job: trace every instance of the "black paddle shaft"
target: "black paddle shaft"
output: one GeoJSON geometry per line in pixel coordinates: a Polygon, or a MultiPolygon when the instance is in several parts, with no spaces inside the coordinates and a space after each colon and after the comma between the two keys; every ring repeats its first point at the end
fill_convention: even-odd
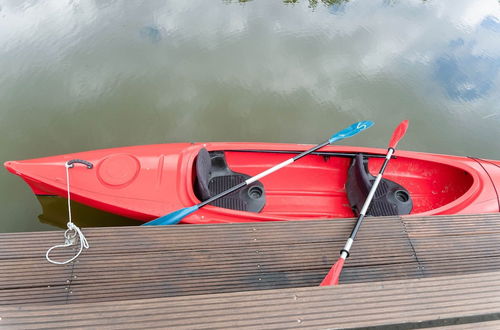
{"type": "Polygon", "coordinates": [[[395,150],[394,148],[389,148],[385,159],[383,164],[369,193],[366,199],[362,209],[354,227],[345,246],[341,251],[341,256],[344,252],[347,258],[349,255],[349,251],[352,244],[361,226],[362,222],[365,217],[367,210],[378,187],[379,183],[388,164],[395,150]]]}
{"type": "Polygon", "coordinates": [[[295,161],[317,150],[321,148],[330,144],[330,140],[328,140],[324,142],[306,151],[305,151],[294,157],[293,156],[293,161],[295,161]]]}

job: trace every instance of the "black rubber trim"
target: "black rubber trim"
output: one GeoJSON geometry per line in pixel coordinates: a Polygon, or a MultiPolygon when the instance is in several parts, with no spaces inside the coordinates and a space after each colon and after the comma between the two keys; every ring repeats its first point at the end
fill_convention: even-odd
{"type": "Polygon", "coordinates": [[[73,159],[67,162],[68,167],[74,167],[74,166],[75,163],[79,163],[87,166],[88,169],[92,169],[93,168],[93,164],[90,162],[85,160],[79,159],[73,159]]]}
{"type": "MultiPolygon", "coordinates": [[[[300,154],[304,151],[296,151],[290,150],[292,151],[282,150],[265,150],[249,149],[245,149],[237,150],[230,149],[224,151],[231,152],[241,152],[264,153],[288,154],[300,154]]],[[[324,156],[339,157],[354,158],[357,153],[341,152],[327,152],[315,151],[310,153],[310,155],[317,155],[324,156]]],[[[366,153],[365,156],[369,158],[385,158],[387,155],[381,154],[366,153]]],[[[397,159],[397,156],[392,156],[391,159],[397,159]]]]}

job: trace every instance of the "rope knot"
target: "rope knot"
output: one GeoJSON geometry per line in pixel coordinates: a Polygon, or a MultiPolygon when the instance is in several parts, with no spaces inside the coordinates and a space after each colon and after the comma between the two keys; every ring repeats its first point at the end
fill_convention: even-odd
{"type": "Polygon", "coordinates": [[[50,248],[46,253],[46,259],[53,264],[57,264],[61,265],[69,263],[76,259],[81,253],[83,249],[87,249],[90,247],[88,241],[79,227],[72,223],[68,223],[68,228],[64,234],[65,240],[65,244],[56,245],[50,248]],[[79,250],[76,255],[69,259],[61,262],[53,260],[49,256],[52,250],[59,248],[66,248],[76,244],[78,238],[80,242],[80,246],[79,250]]]}

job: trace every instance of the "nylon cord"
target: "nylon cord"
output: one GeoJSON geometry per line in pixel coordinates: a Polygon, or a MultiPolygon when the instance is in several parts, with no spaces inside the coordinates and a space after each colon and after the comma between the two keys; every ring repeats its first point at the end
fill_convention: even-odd
{"type": "Polygon", "coordinates": [[[63,244],[56,245],[48,249],[46,253],[46,258],[50,263],[61,265],[69,263],[76,259],[82,252],[84,248],[87,249],[89,248],[89,244],[83,233],[79,227],[75,225],[72,220],[70,187],[69,168],[74,166],[67,163],[65,164],[66,176],[67,189],[68,211],[68,218],[67,229],[64,234],[65,239],[65,243],[63,244]],[[50,258],[49,255],[51,251],[57,248],[62,248],[69,247],[75,244],[76,236],[77,235],[80,242],[80,247],[78,252],[71,258],[65,261],[57,261],[50,258]]]}

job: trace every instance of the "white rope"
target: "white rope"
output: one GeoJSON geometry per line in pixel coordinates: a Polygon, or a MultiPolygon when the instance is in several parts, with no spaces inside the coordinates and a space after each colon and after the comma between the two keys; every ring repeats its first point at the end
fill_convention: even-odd
{"type": "Polygon", "coordinates": [[[80,255],[84,248],[87,249],[89,248],[89,244],[80,228],[72,222],[72,218],[70,194],[69,168],[74,166],[67,163],[65,164],[66,174],[67,189],[68,211],[68,221],[67,225],[68,229],[64,233],[65,240],[65,244],[56,245],[48,249],[46,253],[46,260],[54,264],[62,265],[73,261],[80,255]],[[60,262],[54,260],[49,257],[51,251],[57,248],[65,248],[74,245],[76,241],[76,237],[77,233],[80,244],[80,248],[77,254],[71,258],[65,261],[60,262]]]}

